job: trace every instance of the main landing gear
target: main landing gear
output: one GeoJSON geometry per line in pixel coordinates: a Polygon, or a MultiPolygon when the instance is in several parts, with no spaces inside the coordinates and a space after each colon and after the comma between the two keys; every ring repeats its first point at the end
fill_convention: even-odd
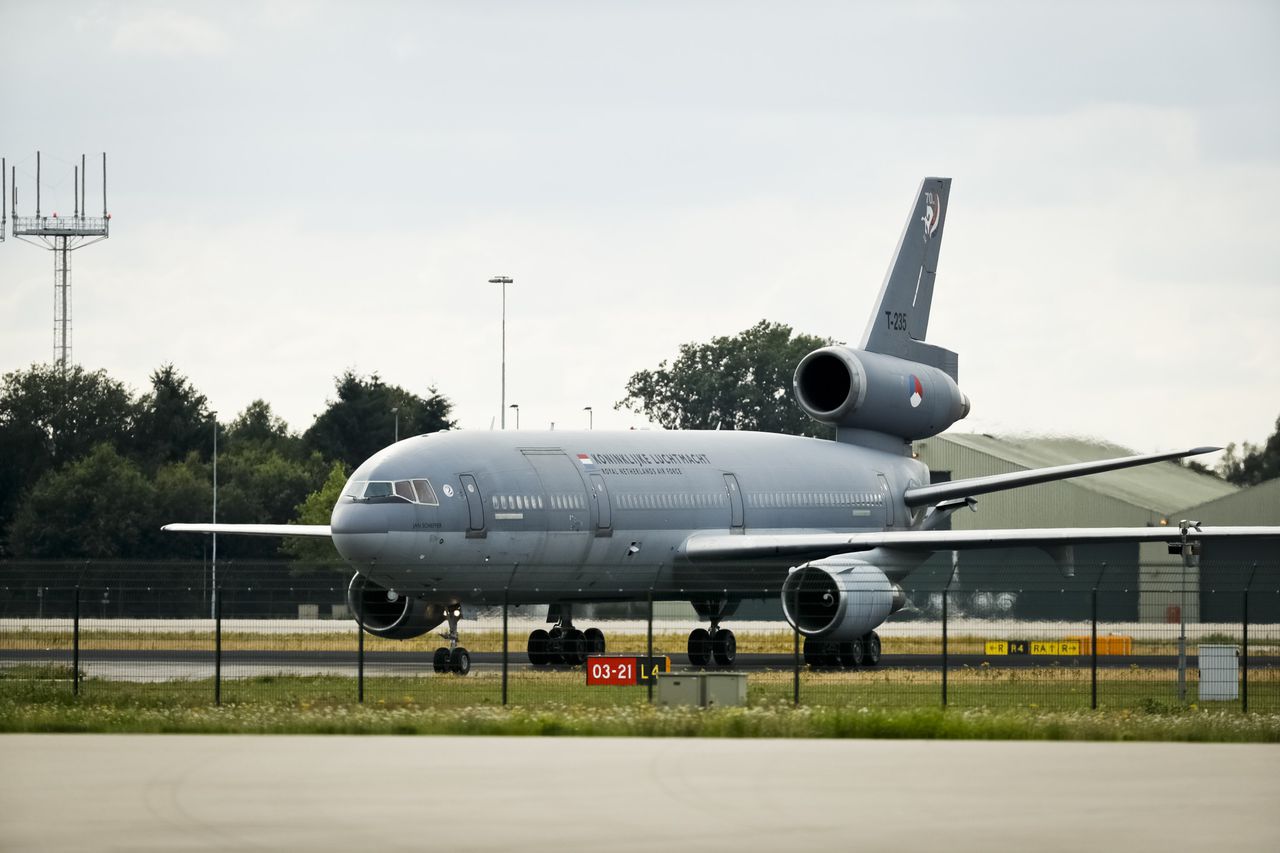
{"type": "Polygon", "coordinates": [[[586,663],[588,656],[604,654],[606,647],[605,636],[600,629],[593,627],[584,631],[573,627],[571,609],[566,605],[562,605],[560,618],[550,630],[536,629],[529,635],[527,649],[530,663],[536,666],[555,665],[581,665],[586,663]]]}
{"type": "Polygon", "coordinates": [[[690,634],[688,640],[688,655],[691,665],[699,667],[707,666],[713,662],[718,666],[732,666],[736,660],[736,638],[731,630],[719,628],[721,620],[731,617],[740,604],[740,600],[725,598],[692,599],[691,604],[701,618],[709,620],[710,628],[696,628],[690,634]]]}
{"type": "Polygon", "coordinates": [[[805,664],[815,668],[853,668],[878,665],[881,658],[881,641],[878,635],[873,631],[851,641],[832,641],[805,637],[803,648],[805,664]]]}
{"type": "Polygon", "coordinates": [[[458,636],[457,623],[461,616],[461,609],[459,605],[447,605],[445,613],[448,624],[448,632],[441,635],[449,641],[449,646],[439,648],[435,651],[433,659],[433,668],[436,673],[454,673],[460,675],[467,675],[470,670],[471,661],[469,653],[465,648],[458,645],[458,636]]]}
{"type": "Polygon", "coordinates": [[[701,627],[693,630],[688,637],[688,655],[690,663],[694,666],[707,666],[713,660],[717,666],[732,666],[736,659],[736,638],[732,631],[718,626],[718,620],[713,620],[710,630],[701,627]]]}

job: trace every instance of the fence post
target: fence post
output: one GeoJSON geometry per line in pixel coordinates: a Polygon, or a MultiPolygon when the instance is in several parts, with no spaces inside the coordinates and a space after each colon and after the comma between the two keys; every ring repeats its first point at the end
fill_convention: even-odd
{"type": "Polygon", "coordinates": [[[508,682],[509,660],[508,627],[509,584],[508,589],[504,591],[502,630],[502,672],[501,699],[503,707],[508,704],[508,682]]]}
{"type": "Polygon", "coordinates": [[[75,588],[73,631],[73,695],[78,697],[80,678],[79,664],[80,652],[80,618],[81,588],[78,583],[75,588]]]}
{"type": "Polygon", "coordinates": [[[364,583],[361,587],[361,594],[357,596],[357,621],[358,643],[358,673],[357,677],[358,697],[358,703],[363,704],[364,700],[364,641],[363,614],[363,599],[364,583]]]}
{"type": "Polygon", "coordinates": [[[1241,701],[1242,713],[1248,713],[1248,604],[1249,598],[1247,586],[1243,593],[1242,608],[1242,635],[1241,670],[1241,701]]]}
{"type": "MultiPolygon", "coordinates": [[[[647,626],[647,658],[651,660],[653,656],[653,615],[654,611],[653,590],[652,585],[648,591],[647,626]]],[[[653,695],[654,677],[646,678],[647,696],[647,700],[651,705],[653,701],[653,695]]]]}
{"type": "Polygon", "coordinates": [[[800,637],[797,625],[793,627],[793,704],[798,706],[800,699],[800,637]]]}
{"type": "Polygon", "coordinates": [[[950,587],[954,582],[958,574],[958,551],[952,551],[952,570],[942,596],[942,664],[941,695],[942,705],[945,709],[948,703],[948,681],[949,659],[948,636],[949,594],[950,587]]]}
{"type": "Polygon", "coordinates": [[[1097,682],[1098,660],[1098,638],[1097,634],[1098,618],[1098,589],[1101,583],[1107,564],[1103,561],[1091,593],[1091,710],[1097,710],[1097,682]]]}
{"type": "Polygon", "coordinates": [[[215,636],[215,705],[221,705],[221,674],[222,652],[222,596],[215,589],[214,594],[215,636]]]}
{"type": "Polygon", "coordinates": [[[1096,583],[1091,593],[1091,710],[1097,710],[1097,675],[1098,653],[1098,636],[1097,632],[1098,622],[1098,591],[1096,583]]]}

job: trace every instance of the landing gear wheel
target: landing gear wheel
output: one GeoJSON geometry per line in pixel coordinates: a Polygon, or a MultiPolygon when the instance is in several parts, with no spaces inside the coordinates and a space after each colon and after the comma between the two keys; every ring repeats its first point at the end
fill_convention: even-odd
{"type": "Polygon", "coordinates": [[[606,648],[606,643],[604,633],[598,628],[591,627],[587,629],[583,632],[588,655],[604,655],[606,648]]]}
{"type": "Polygon", "coordinates": [[[806,664],[814,668],[825,667],[833,667],[839,665],[839,645],[835,642],[810,638],[805,638],[803,653],[806,664]]]}
{"type": "Polygon", "coordinates": [[[716,664],[722,666],[732,666],[736,659],[736,639],[732,631],[727,629],[720,629],[710,636],[712,651],[716,664]]]}
{"type": "Polygon", "coordinates": [[[866,635],[863,639],[866,652],[865,657],[865,664],[868,666],[874,666],[878,665],[881,659],[881,641],[877,633],[873,631],[866,635]]]}
{"type": "Polygon", "coordinates": [[[449,671],[450,667],[450,650],[444,647],[436,648],[433,658],[433,668],[435,673],[444,673],[449,671]]]}
{"type": "Polygon", "coordinates": [[[705,666],[709,663],[712,654],[711,639],[709,632],[703,628],[696,628],[690,634],[688,640],[688,655],[691,665],[700,667],[705,666]]]}
{"type": "Polygon", "coordinates": [[[838,662],[840,666],[847,668],[854,668],[862,666],[865,660],[865,644],[862,637],[849,642],[842,642],[838,644],[838,662]]]}
{"type": "Polygon", "coordinates": [[[469,672],[471,663],[468,651],[462,647],[455,647],[449,654],[449,668],[453,673],[466,676],[469,672]]]}
{"type": "Polygon", "coordinates": [[[586,663],[586,645],[583,631],[571,628],[565,631],[561,639],[562,645],[562,656],[564,663],[571,665],[580,665],[586,663]]]}
{"type": "Polygon", "coordinates": [[[549,663],[548,650],[549,635],[545,629],[536,629],[529,634],[527,649],[530,663],[535,666],[544,666],[549,663]]]}

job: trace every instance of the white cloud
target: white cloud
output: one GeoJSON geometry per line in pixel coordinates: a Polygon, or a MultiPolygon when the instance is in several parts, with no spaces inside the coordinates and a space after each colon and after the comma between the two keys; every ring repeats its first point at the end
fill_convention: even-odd
{"type": "Polygon", "coordinates": [[[210,20],[173,8],[150,8],[133,14],[126,20],[117,25],[112,38],[112,48],[116,53],[160,56],[174,58],[217,55],[225,52],[230,42],[225,32],[210,20]]]}

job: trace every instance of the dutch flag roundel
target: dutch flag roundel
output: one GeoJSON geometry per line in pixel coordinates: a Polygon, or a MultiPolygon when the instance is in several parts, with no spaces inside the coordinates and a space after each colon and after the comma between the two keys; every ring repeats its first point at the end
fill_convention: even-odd
{"type": "Polygon", "coordinates": [[[923,399],[923,387],[918,377],[914,375],[909,375],[907,383],[908,389],[910,396],[910,403],[913,408],[918,407],[921,403],[923,399]]]}

